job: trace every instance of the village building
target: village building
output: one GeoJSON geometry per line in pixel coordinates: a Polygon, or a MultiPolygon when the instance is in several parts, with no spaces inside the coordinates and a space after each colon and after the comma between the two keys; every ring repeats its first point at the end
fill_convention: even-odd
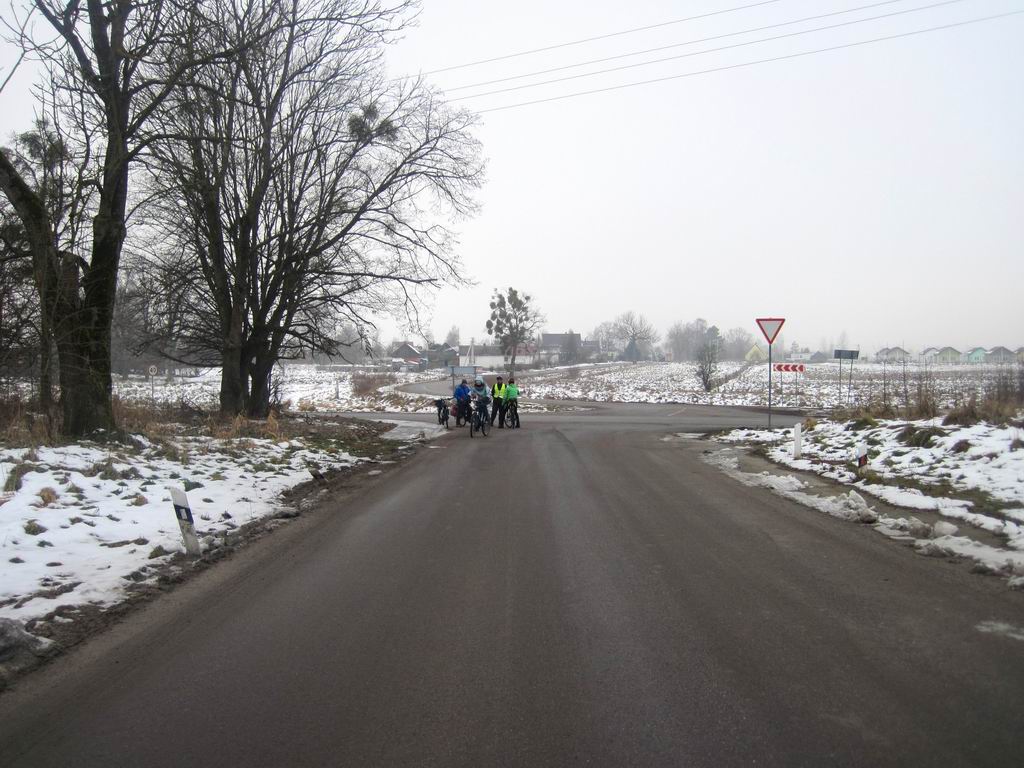
{"type": "Polygon", "coordinates": [[[579,362],[583,353],[583,343],[580,333],[542,333],[538,347],[537,354],[540,361],[547,365],[555,365],[579,362]],[[566,359],[567,354],[574,353],[575,359],[566,359]]]}
{"type": "Polygon", "coordinates": [[[996,346],[987,351],[985,362],[992,364],[1003,364],[1012,363],[1017,360],[1017,356],[1014,352],[1007,348],[1002,346],[996,346]]]}
{"type": "Polygon", "coordinates": [[[904,348],[896,346],[884,348],[878,351],[875,356],[876,361],[888,363],[900,363],[909,361],[910,355],[904,348]]]}
{"type": "Polygon", "coordinates": [[[459,365],[460,356],[458,348],[444,344],[431,344],[426,353],[428,368],[445,368],[459,365]]]}
{"type": "Polygon", "coordinates": [[[975,347],[968,351],[965,358],[966,362],[973,364],[985,363],[987,355],[988,354],[986,349],[981,347],[975,347]]]}

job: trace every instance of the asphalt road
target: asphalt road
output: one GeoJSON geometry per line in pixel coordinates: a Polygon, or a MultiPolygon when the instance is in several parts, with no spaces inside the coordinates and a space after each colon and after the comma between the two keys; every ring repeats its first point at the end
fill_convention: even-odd
{"type": "Polygon", "coordinates": [[[464,432],[446,437],[331,513],[301,519],[252,552],[223,564],[128,623],[0,699],[0,766],[445,766],[1020,765],[1024,760],[1024,641],[978,629],[986,621],[1024,627],[1024,595],[957,565],[922,557],[862,526],[841,522],[725,477],[699,459],[706,442],[661,440],[667,434],[722,427],[764,418],[733,410],[690,407],[602,406],[584,413],[523,417],[524,429],[471,440],[464,432]]]}

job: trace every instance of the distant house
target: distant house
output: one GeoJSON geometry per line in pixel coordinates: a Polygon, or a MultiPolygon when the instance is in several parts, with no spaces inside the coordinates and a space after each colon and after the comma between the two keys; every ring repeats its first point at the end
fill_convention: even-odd
{"type": "Polygon", "coordinates": [[[467,366],[476,366],[488,370],[502,370],[505,366],[506,357],[499,345],[473,345],[459,347],[460,357],[460,365],[467,366]]]}
{"type": "Polygon", "coordinates": [[[754,344],[744,357],[745,361],[749,363],[757,363],[766,362],[768,358],[767,354],[758,344],[754,344]]]}
{"type": "Polygon", "coordinates": [[[583,359],[593,362],[602,362],[614,359],[615,353],[605,345],[598,340],[588,340],[583,341],[580,347],[580,354],[583,359]]]}
{"type": "Polygon", "coordinates": [[[877,352],[875,357],[878,362],[895,363],[901,363],[910,359],[909,353],[901,347],[882,348],[877,352]]]}
{"type": "Polygon", "coordinates": [[[961,362],[963,358],[961,352],[949,346],[939,349],[935,356],[934,362],[938,364],[951,364],[961,362]]]}
{"type": "Polygon", "coordinates": [[[446,368],[449,366],[456,366],[460,365],[460,358],[459,349],[450,345],[440,344],[432,344],[426,353],[428,368],[446,368]]]}
{"type": "Polygon", "coordinates": [[[826,352],[818,351],[811,355],[809,362],[813,364],[822,363],[826,362],[831,358],[826,352]]]}
{"type": "Polygon", "coordinates": [[[926,363],[933,363],[935,362],[940,349],[933,347],[926,347],[920,354],[920,361],[926,363]]]}
{"type": "Polygon", "coordinates": [[[423,353],[409,342],[400,342],[391,350],[391,357],[404,360],[408,362],[414,362],[418,363],[423,356],[423,353]]]}
{"type": "Polygon", "coordinates": [[[986,363],[987,349],[980,347],[975,347],[968,351],[965,356],[965,361],[972,364],[986,363]]]}
{"type": "Polygon", "coordinates": [[[1014,352],[1007,348],[1002,346],[996,346],[987,351],[985,362],[989,363],[998,364],[1012,363],[1017,360],[1017,356],[1014,352]]]}
{"type": "Polygon", "coordinates": [[[1024,363],[1024,346],[1017,348],[1016,353],[1016,357],[1019,362],[1024,363]]]}
{"type": "Polygon", "coordinates": [[[537,354],[540,360],[549,365],[557,365],[563,361],[564,353],[573,346],[578,357],[582,355],[583,342],[580,333],[542,333],[538,347],[537,354]]]}

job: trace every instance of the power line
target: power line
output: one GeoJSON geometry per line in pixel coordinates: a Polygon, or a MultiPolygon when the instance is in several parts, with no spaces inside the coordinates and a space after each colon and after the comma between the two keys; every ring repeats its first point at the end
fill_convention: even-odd
{"type": "Polygon", "coordinates": [[[531,88],[630,69],[712,53],[824,31],[935,8],[962,2],[964,0],[942,0],[928,5],[838,23],[805,30],[801,30],[784,34],[722,46],[705,50],[610,68],[532,83],[515,86],[454,98],[453,101],[475,98],[531,88]]]}
{"type": "Polygon", "coordinates": [[[881,42],[898,39],[980,23],[1022,14],[1024,10],[1017,10],[1001,14],[976,18],[934,27],[817,49],[735,64],[631,83],[578,92],[474,111],[478,114],[488,113],[562,100],[674,80],[775,62],[881,42]]]}
{"type": "Polygon", "coordinates": [[[450,92],[489,85],[577,68],[593,64],[597,64],[650,53],[654,53],[675,48],[727,38],[831,17],[906,1],[904,0],[884,0],[884,1],[856,7],[753,28],[701,38],[643,50],[595,59],[536,71],[523,74],[444,89],[450,92]]]}
{"type": "Polygon", "coordinates": [[[780,2],[784,0],[763,0],[745,5],[654,24],[566,42],[519,52],[470,62],[437,69],[422,73],[422,75],[430,75],[520,57],[615,37],[716,16],[780,2]]]}

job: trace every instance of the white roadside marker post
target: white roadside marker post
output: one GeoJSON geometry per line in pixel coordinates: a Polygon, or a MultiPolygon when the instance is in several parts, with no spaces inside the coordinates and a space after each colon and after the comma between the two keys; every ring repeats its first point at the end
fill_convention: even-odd
{"type": "Polygon", "coordinates": [[[798,422],[794,427],[793,435],[794,439],[793,450],[793,459],[800,459],[802,451],[802,425],[798,422]]]}
{"type": "Polygon", "coordinates": [[[860,474],[864,467],[866,467],[868,460],[868,449],[866,443],[862,443],[857,444],[856,451],[857,474],[860,474]]]}
{"type": "Polygon", "coordinates": [[[201,555],[201,546],[195,531],[193,517],[186,493],[184,489],[171,487],[168,488],[183,539],[186,551],[189,555],[197,557],[201,555]]]}

